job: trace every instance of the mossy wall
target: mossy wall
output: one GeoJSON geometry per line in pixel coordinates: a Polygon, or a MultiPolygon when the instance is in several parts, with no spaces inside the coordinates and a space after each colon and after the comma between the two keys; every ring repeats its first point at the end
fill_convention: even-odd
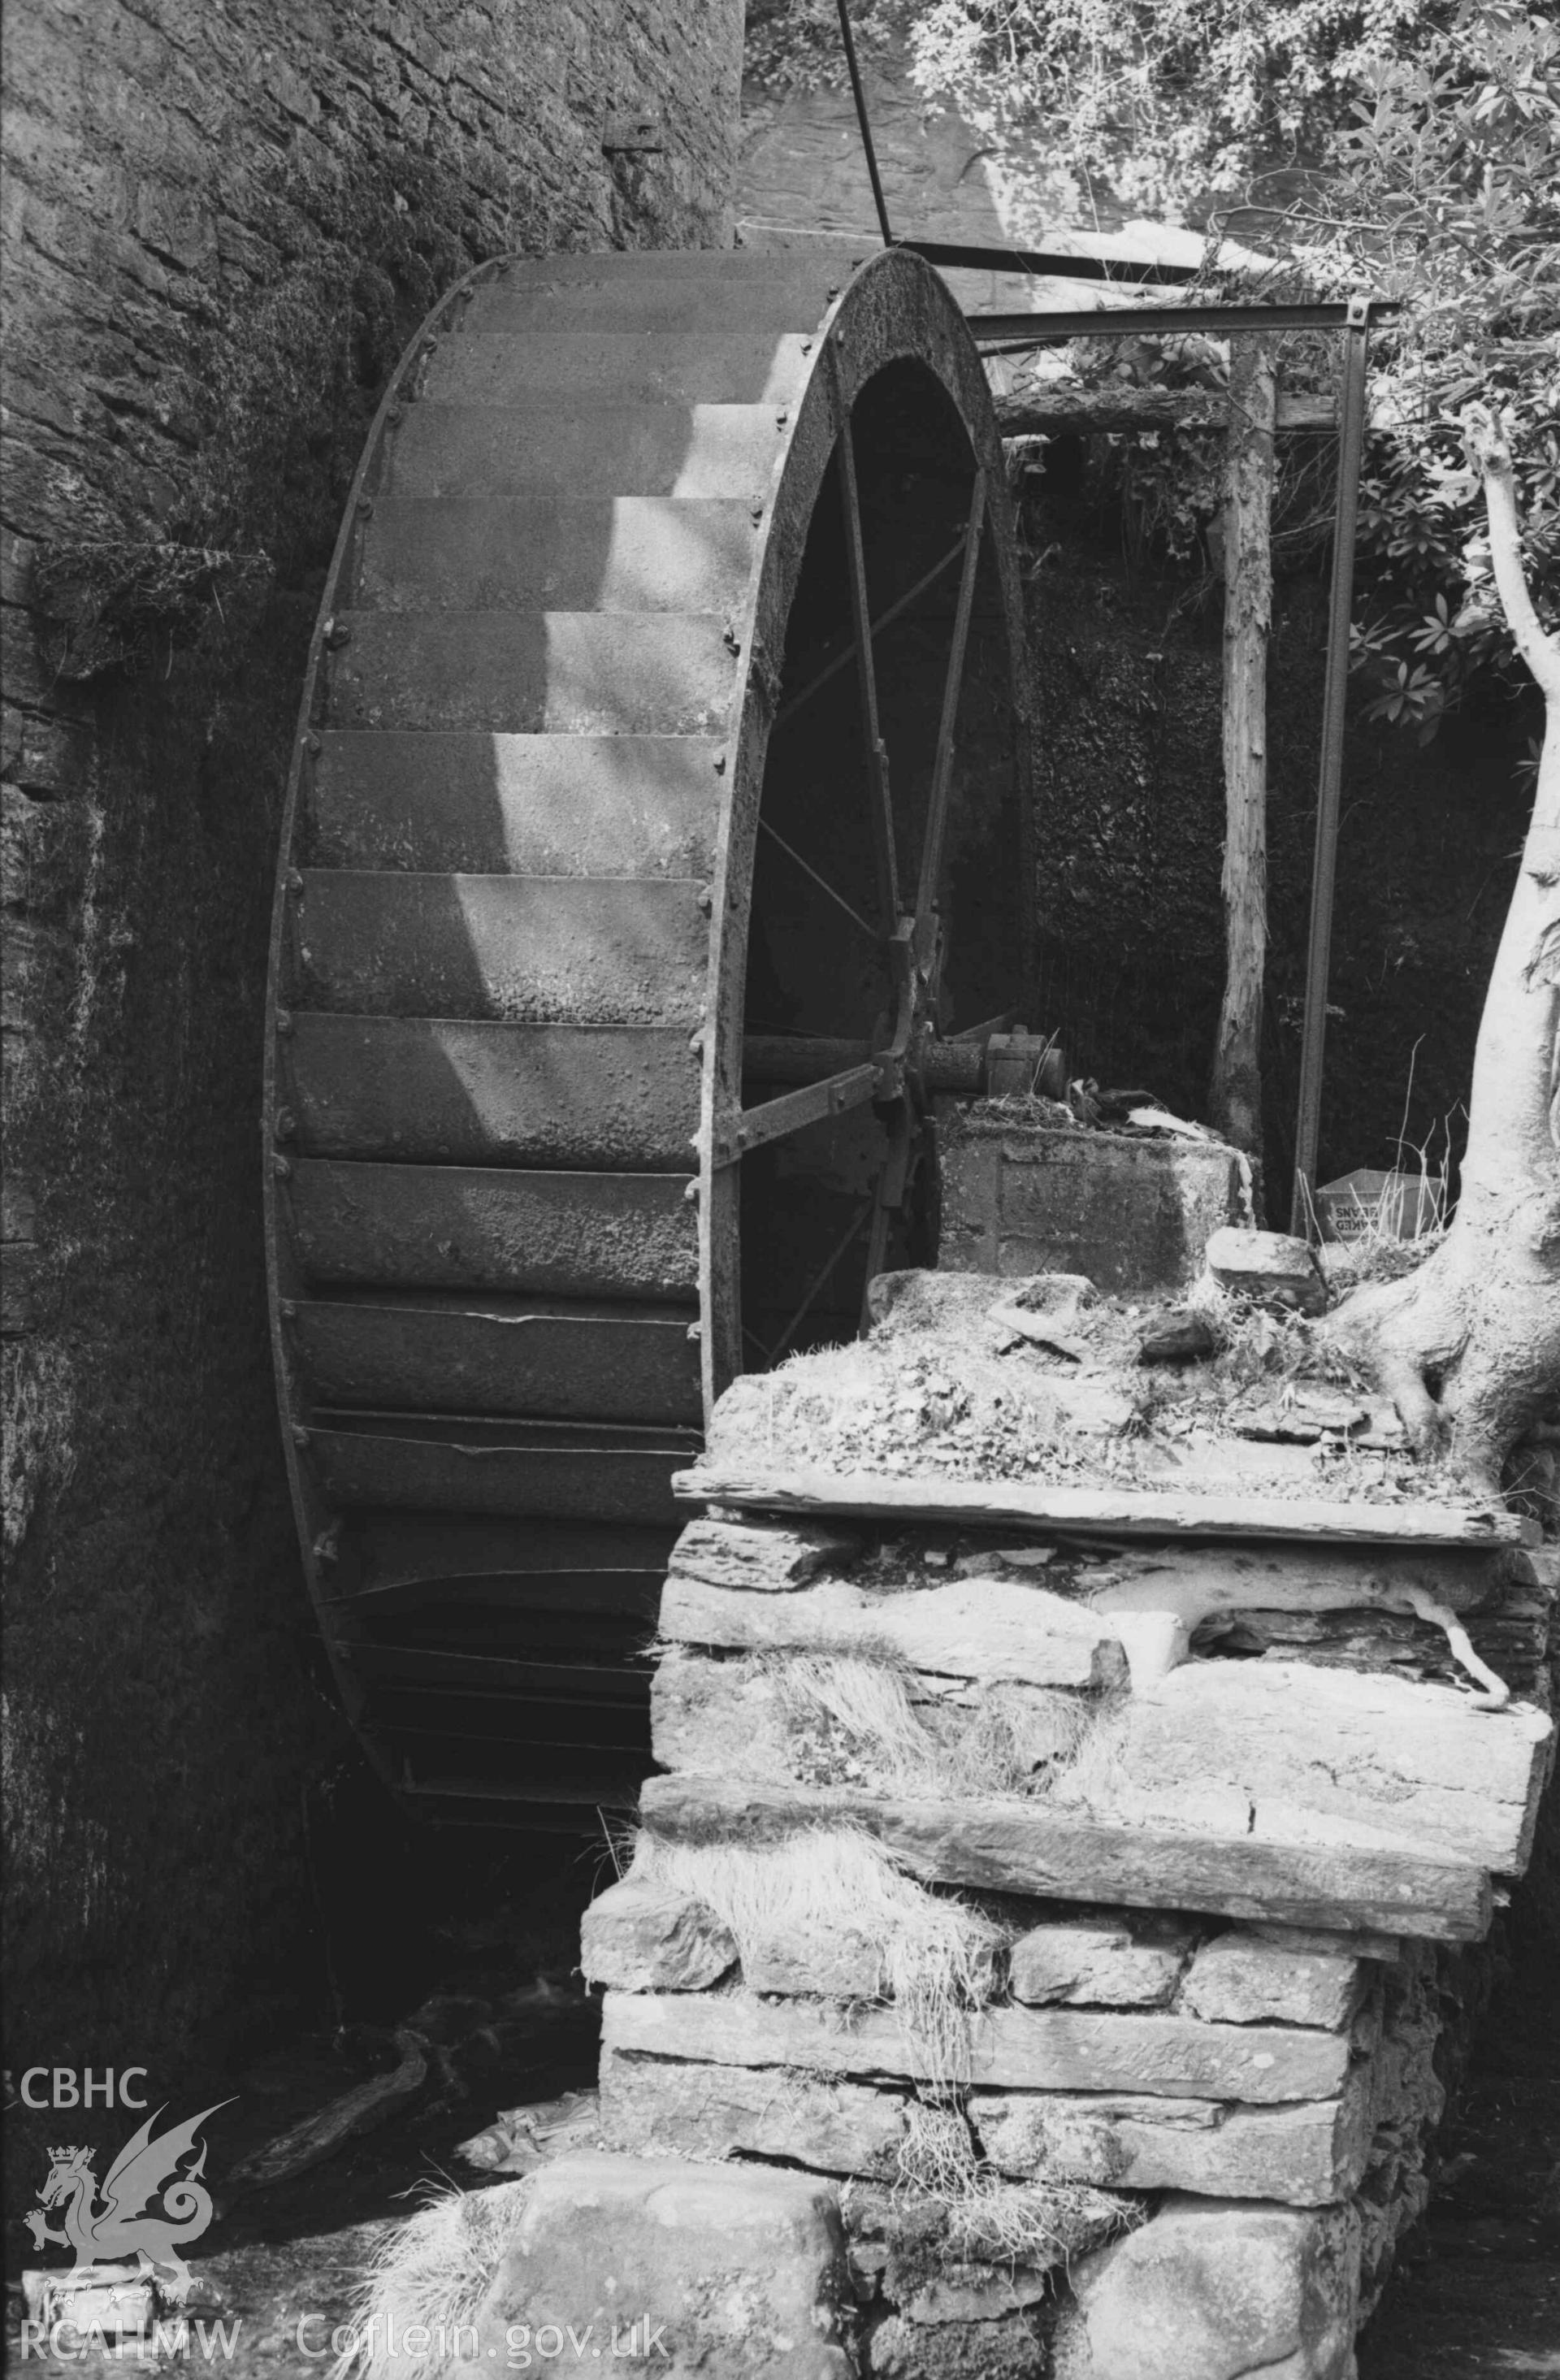
{"type": "Polygon", "coordinates": [[[7,1711],[9,2066],[178,2058],[185,2070],[244,2028],[318,2012],[315,1925],[301,1819],[308,1785],[345,1747],[294,1556],[265,1331],[258,1140],[267,926],[280,809],[309,630],[353,466],[391,364],[424,310],[475,261],[506,250],[724,243],[743,29],[735,0],[427,0],[417,8],[276,0],[17,0],[6,15],[5,650],[7,1711]],[[157,605],[170,545],[267,558],[246,571],[218,570],[195,606],[157,605]],[[604,149],[610,109],[659,109],[660,149],[604,149]]]}

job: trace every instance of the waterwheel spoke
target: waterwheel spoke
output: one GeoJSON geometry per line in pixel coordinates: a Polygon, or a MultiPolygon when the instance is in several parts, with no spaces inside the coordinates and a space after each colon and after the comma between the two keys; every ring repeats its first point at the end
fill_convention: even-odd
{"type": "MultiPolygon", "coordinates": [[[[871,622],[871,635],[875,639],[958,561],[965,549],[962,533],[936,564],[871,622]]],[[[775,720],[775,733],[786,725],[820,690],[851,663],[858,650],[853,638],[803,687],[782,706],[775,720]]]]}
{"type": "Polygon", "coordinates": [[[711,1161],[718,1167],[732,1164],[756,1148],[866,1104],[878,1095],[882,1070],[870,1061],[754,1107],[738,1111],[716,1134],[711,1161]]]}
{"type": "Polygon", "coordinates": [[[849,1226],[813,1281],[800,1305],[765,1358],[766,1366],[772,1368],[788,1349],[794,1336],[860,1232],[873,1208],[870,1201],[864,1201],[853,1218],[849,1226]]]}
{"type": "Polygon", "coordinates": [[[869,801],[879,898],[886,933],[899,917],[900,891],[887,751],[879,723],[871,621],[851,417],[840,392],[836,362],[833,385],[844,526],[869,801]]]}
{"type": "Polygon", "coordinates": [[[946,675],[941,717],[924,839],[916,905],[916,921],[924,935],[935,906],[940,875],[955,747],[954,743],[987,498],[985,471],[977,470],[973,483],[971,506],[964,532],[962,568],[946,675]]]}
{"type": "Polygon", "coordinates": [[[881,941],[878,930],[871,925],[767,820],[760,817],[758,823],[760,831],[768,834],[779,847],[846,916],[875,944],[881,941]]]}

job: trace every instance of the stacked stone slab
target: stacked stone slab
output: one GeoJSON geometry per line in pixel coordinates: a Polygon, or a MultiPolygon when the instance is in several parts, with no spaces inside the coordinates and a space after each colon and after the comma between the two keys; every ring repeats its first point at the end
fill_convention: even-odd
{"type": "Polygon", "coordinates": [[[1554,1564],[1518,1523],[1437,1529],[1360,1509],[1356,1540],[1131,1548],[1045,1522],[1041,1489],[1029,1525],[986,1528],[897,1485],[880,1519],[861,1479],[808,1520],[766,1508],[762,1478],[690,1480],[709,1500],[680,1541],[664,1594],[652,1714],[660,1775],[644,1789],[644,1827],[662,1842],[773,1844],[815,1828],[865,1831],[932,1893],[976,1898],[1004,1937],[994,1989],[966,2014],[952,2087],[889,1994],[882,1942],[841,1916],[800,1937],[736,1929],[696,1895],[633,1870],[587,1912],[582,1965],[604,1995],[600,2120],[607,2143],[635,2157],[769,2160],[840,2180],[864,2371],[914,2380],[1054,2374],[1056,2380],[1215,2380],[1276,2365],[1295,2380],[1345,2380],[1400,2229],[1424,2204],[1426,2149],[1439,2115],[1437,1961],[1487,1931],[1496,1880],[1522,1873],[1550,1758],[1545,1658],[1554,1564]],[[905,2180],[910,2131],[927,2100],[954,2112],[986,2189],[1107,2192],[1126,2226],[1117,2238],[985,2262],[938,2232],[905,2180]],[[924,1770],[889,1769],[796,1692],[796,1663],[871,1663],[894,1680],[926,1752],[924,1770]],[[1458,1689],[1453,1616],[1466,1653],[1504,1663],[1514,1698],[1498,1709],[1458,1689]],[[1031,1766],[990,1791],[969,1747],[994,1730],[1031,1766]],[[1155,1603],[1179,1614],[1179,1636],[1136,1624],[1155,1603]],[[1109,1743],[1091,1772],[1080,1740],[1109,1743]]]}

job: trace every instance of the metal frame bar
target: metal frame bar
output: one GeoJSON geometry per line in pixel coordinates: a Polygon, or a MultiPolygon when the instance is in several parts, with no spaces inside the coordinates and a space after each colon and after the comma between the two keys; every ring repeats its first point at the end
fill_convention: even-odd
{"type": "Polygon", "coordinates": [[[1199,332],[1220,335],[1235,332],[1351,328],[1361,308],[1367,323],[1388,320],[1401,310],[1398,301],[1365,297],[1343,302],[1288,305],[1205,305],[1105,308],[1094,310],[1017,313],[970,312],[964,317],[982,352],[997,348],[1022,349],[1082,337],[1110,338],[1199,332]]]}
{"type": "Polygon", "coordinates": [[[1368,300],[1350,300],[1339,394],[1340,443],[1317,810],[1290,1227],[1292,1234],[1311,1238],[1316,1231],[1313,1195],[1319,1132],[1347,699],[1354,563],[1362,453],[1371,307],[1368,300]]]}
{"type": "Polygon", "coordinates": [[[1174,285],[1193,281],[1199,268],[1151,260],[1107,256],[1092,257],[1074,254],[943,242],[900,237],[890,244],[916,254],[934,266],[950,270],[964,269],[1133,285],[1174,285]]]}
{"type": "Polygon", "coordinates": [[[894,242],[876,155],[848,10],[848,0],[837,0],[837,9],[848,70],[875,203],[885,246],[892,246],[894,242]]]}

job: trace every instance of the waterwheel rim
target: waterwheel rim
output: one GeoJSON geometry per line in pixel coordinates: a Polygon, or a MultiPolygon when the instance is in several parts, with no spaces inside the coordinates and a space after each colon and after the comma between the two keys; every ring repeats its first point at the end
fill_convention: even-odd
{"type": "MultiPolygon", "coordinates": [[[[630,1635],[647,1623],[675,1519],[669,1477],[696,1451],[707,1410],[744,1362],[740,1129],[756,847],[787,678],[787,631],[840,431],[897,371],[921,384],[986,501],[979,547],[1006,642],[1007,812],[1020,876],[1028,759],[1016,572],[998,435],[975,348],[944,285],[920,260],[889,251],[853,274],[840,257],[626,256],[498,261],[467,277],[423,324],[395,375],[355,480],[312,645],[285,820],[273,933],[265,1111],[268,1227],[279,1393],[305,1566],[348,1709],[387,1780],[434,1806],[474,1814],[626,1798],[648,1755],[630,1635]],[[529,1725],[534,1760],[510,1794],[502,1753],[451,1768],[486,1727],[512,1749],[529,1725]]],[[[925,1115],[913,1048],[899,1075],[899,1145],[925,1115]]]]}

